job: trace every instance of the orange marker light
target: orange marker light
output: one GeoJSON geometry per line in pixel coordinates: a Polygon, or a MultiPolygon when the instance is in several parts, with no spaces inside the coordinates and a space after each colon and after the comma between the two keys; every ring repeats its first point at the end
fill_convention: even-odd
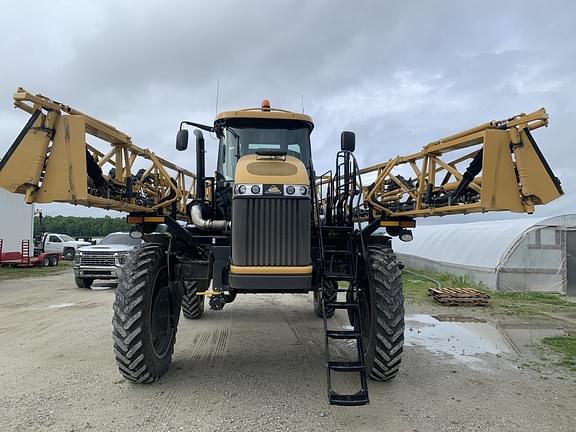
{"type": "Polygon", "coordinates": [[[270,111],[271,109],[271,104],[269,100],[268,99],[264,99],[261,105],[262,111],[270,111]]]}

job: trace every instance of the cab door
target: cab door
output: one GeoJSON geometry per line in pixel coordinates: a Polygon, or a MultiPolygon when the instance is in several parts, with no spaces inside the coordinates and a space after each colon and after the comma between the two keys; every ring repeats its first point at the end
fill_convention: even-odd
{"type": "Polygon", "coordinates": [[[44,252],[49,253],[62,253],[63,251],[63,243],[61,239],[56,235],[48,235],[44,247],[44,252]]]}

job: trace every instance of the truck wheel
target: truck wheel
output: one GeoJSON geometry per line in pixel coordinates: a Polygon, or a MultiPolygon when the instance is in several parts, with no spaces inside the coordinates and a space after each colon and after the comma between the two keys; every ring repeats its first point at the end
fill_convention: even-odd
{"type": "Polygon", "coordinates": [[[53,266],[57,266],[59,262],[58,256],[54,255],[53,254],[50,258],[50,265],[53,266]]]}
{"type": "Polygon", "coordinates": [[[384,381],[394,378],[399,370],[404,340],[404,301],[400,267],[395,255],[389,246],[378,244],[368,245],[367,262],[368,281],[364,280],[362,293],[367,293],[368,295],[360,294],[363,338],[367,370],[371,378],[378,381],[384,381]]]}
{"type": "MultiPolygon", "coordinates": [[[[325,303],[333,303],[337,301],[338,291],[337,293],[338,286],[337,282],[333,281],[325,281],[325,288],[324,292],[325,298],[325,303]]],[[[321,300],[321,295],[320,291],[314,291],[313,294],[314,308],[314,312],[317,316],[322,318],[323,314],[321,300]]],[[[330,318],[334,316],[335,311],[334,307],[325,306],[326,318],[330,318]]]]}
{"type": "Polygon", "coordinates": [[[45,256],[42,260],[42,266],[45,267],[49,267],[51,265],[51,261],[50,256],[45,256]]]}
{"type": "Polygon", "coordinates": [[[94,280],[93,279],[87,278],[75,277],[75,282],[78,288],[90,288],[94,280]]]}
{"type": "Polygon", "coordinates": [[[205,300],[203,296],[199,296],[195,293],[205,291],[209,286],[210,282],[198,281],[182,281],[184,287],[182,302],[182,310],[183,316],[187,319],[199,319],[203,316],[205,300]]]}
{"type": "Polygon", "coordinates": [[[67,260],[74,260],[75,254],[75,250],[72,248],[67,248],[63,250],[64,259],[67,260]]]}
{"type": "Polygon", "coordinates": [[[113,308],[113,329],[114,351],[117,365],[121,374],[130,381],[141,383],[150,383],[155,381],[166,373],[170,365],[173,353],[177,326],[177,318],[179,311],[172,310],[175,304],[169,282],[169,272],[164,248],[158,244],[145,243],[136,247],[129,256],[120,276],[113,308]]]}

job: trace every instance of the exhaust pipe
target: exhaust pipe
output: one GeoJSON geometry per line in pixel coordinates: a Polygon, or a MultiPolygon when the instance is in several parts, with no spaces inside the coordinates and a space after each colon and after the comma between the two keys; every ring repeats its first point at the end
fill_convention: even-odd
{"type": "Polygon", "coordinates": [[[204,219],[202,210],[205,200],[205,143],[203,135],[201,131],[195,128],[194,133],[196,140],[196,169],[197,173],[196,190],[196,196],[195,201],[190,207],[190,218],[194,226],[200,229],[208,231],[221,231],[230,230],[231,226],[231,222],[224,220],[216,220],[204,219]]]}
{"type": "Polygon", "coordinates": [[[195,128],[194,133],[196,140],[196,169],[197,173],[196,190],[196,200],[200,202],[205,202],[205,143],[203,135],[201,131],[195,128]]]}
{"type": "Polygon", "coordinates": [[[224,220],[216,220],[204,219],[202,213],[202,203],[195,203],[190,208],[190,217],[193,225],[200,229],[208,231],[223,231],[231,229],[231,222],[224,220]]]}

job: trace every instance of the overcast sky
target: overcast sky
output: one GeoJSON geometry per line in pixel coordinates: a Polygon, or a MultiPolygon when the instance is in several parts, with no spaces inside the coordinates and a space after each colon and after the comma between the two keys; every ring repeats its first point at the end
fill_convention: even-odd
{"type": "MultiPolygon", "coordinates": [[[[536,131],[535,136],[556,174],[560,177],[567,195],[536,215],[576,212],[576,150],[574,146],[576,105],[576,2],[498,1],[206,1],[19,1],[3,2],[0,17],[0,151],[3,155],[27,119],[25,114],[12,108],[12,94],[18,86],[49,96],[106,121],[132,136],[134,142],[186,167],[194,168],[193,152],[176,154],[174,143],[179,121],[185,119],[211,124],[215,113],[216,85],[220,79],[219,110],[258,106],[263,98],[271,99],[273,106],[301,112],[302,106],[314,118],[313,149],[317,173],[331,169],[341,129],[354,130],[357,135],[357,155],[362,166],[386,160],[398,154],[413,152],[432,140],[480,123],[546,107],[550,115],[550,127],[536,131]]],[[[106,212],[67,205],[43,206],[47,214],[100,215],[106,212]]],[[[214,169],[215,141],[207,140],[210,172],[214,169]]],[[[464,220],[486,219],[492,215],[468,216],[464,220]]]]}

